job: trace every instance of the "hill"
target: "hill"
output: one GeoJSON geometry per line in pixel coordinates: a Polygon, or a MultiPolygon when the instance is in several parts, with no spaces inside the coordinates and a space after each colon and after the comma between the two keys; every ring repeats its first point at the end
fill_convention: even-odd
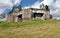
{"type": "Polygon", "coordinates": [[[19,22],[0,22],[0,38],[60,38],[60,20],[44,20],[46,21],[38,20],[30,20],[32,21],[19,22]]]}

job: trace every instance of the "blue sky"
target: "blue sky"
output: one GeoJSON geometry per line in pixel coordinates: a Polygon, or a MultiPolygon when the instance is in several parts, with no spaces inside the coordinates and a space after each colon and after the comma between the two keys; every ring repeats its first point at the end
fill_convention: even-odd
{"type": "Polygon", "coordinates": [[[50,13],[54,16],[52,17],[57,17],[58,18],[59,17],[60,19],[60,0],[0,0],[0,14],[4,13],[2,14],[7,13],[10,11],[11,11],[11,10],[13,6],[13,5],[17,5],[21,4],[22,8],[29,8],[30,7],[39,8],[39,5],[43,3],[44,5],[48,5],[50,9],[50,13]]]}
{"type": "Polygon", "coordinates": [[[44,0],[22,0],[21,3],[22,7],[27,6],[29,6],[33,4],[38,1],[40,2],[44,0]]]}

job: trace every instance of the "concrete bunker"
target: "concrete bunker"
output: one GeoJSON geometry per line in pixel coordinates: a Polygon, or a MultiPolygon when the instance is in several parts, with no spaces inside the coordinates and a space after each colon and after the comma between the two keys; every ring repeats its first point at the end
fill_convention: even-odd
{"type": "Polygon", "coordinates": [[[44,13],[33,13],[33,18],[36,19],[41,19],[43,17],[44,13]]]}

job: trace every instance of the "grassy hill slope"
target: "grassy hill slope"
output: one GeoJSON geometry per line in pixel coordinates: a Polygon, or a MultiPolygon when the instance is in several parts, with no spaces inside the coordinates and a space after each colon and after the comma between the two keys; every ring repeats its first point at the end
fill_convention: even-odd
{"type": "Polygon", "coordinates": [[[30,20],[32,21],[20,22],[0,22],[0,38],[60,38],[60,20],[49,20],[45,21],[39,20],[30,20]]]}

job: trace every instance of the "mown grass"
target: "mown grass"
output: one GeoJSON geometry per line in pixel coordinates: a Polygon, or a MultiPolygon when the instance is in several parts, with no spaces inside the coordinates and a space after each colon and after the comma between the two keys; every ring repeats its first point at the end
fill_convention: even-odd
{"type": "Polygon", "coordinates": [[[60,38],[60,20],[28,20],[30,21],[18,22],[0,22],[0,38],[60,38]]]}

